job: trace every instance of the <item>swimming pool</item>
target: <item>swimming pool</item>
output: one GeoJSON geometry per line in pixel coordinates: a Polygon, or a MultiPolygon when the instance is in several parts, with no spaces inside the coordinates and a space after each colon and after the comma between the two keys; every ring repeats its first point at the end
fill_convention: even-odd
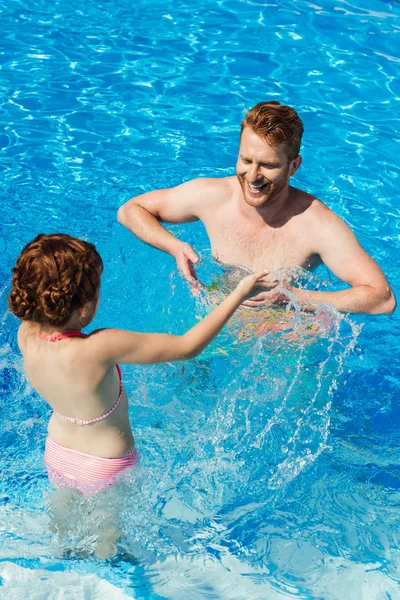
{"type": "MultiPolygon", "coordinates": [[[[293,184],[315,193],[348,222],[366,249],[380,262],[399,297],[398,145],[400,136],[398,35],[400,24],[400,3],[388,1],[266,1],[174,2],[114,0],[97,3],[41,0],[33,3],[15,1],[2,8],[0,182],[3,207],[0,276],[2,326],[0,331],[1,477],[0,598],[127,598],[157,600],[314,598],[327,600],[399,598],[400,469],[398,316],[340,318],[331,313],[329,327],[324,326],[325,315],[318,316],[322,334],[302,338],[302,316],[295,312],[287,318],[295,336],[277,332],[231,345],[244,326],[236,322],[201,359],[185,364],[123,368],[141,465],[128,483],[120,508],[124,528],[119,556],[106,562],[89,555],[92,541],[79,510],[62,540],[52,535],[48,483],[42,459],[48,410],[26,382],[16,344],[16,321],[5,310],[11,267],[23,244],[39,232],[64,231],[94,241],[105,261],[101,307],[94,326],[117,326],[143,330],[183,331],[205,308],[194,300],[174,270],[173,260],[137,241],[116,223],[116,209],[132,195],[197,177],[233,174],[242,110],[271,97],[295,106],[305,124],[302,167],[293,184]]],[[[202,254],[201,275],[211,279],[219,269],[210,256],[201,224],[172,228],[202,254]]],[[[314,277],[334,287],[338,285],[323,268],[314,277]]]]}

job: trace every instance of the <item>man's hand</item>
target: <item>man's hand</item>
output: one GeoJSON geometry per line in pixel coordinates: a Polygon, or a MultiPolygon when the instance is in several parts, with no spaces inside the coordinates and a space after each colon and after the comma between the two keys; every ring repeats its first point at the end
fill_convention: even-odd
{"type": "Polygon", "coordinates": [[[197,277],[193,265],[198,263],[199,259],[197,255],[193,249],[190,245],[186,243],[182,243],[179,248],[179,249],[175,255],[175,257],[178,269],[181,274],[188,282],[192,284],[198,282],[197,277]]]}
{"type": "Polygon", "coordinates": [[[274,292],[274,288],[278,285],[279,281],[277,280],[267,280],[266,277],[269,273],[269,271],[265,270],[257,274],[252,274],[247,276],[241,280],[237,287],[239,289],[250,285],[247,295],[246,293],[247,299],[242,304],[246,306],[258,306],[259,304],[256,299],[263,297],[274,292]],[[252,303],[256,301],[256,305],[252,303]]]}
{"type": "MultiPolygon", "coordinates": [[[[254,308],[265,306],[275,306],[284,305],[288,303],[289,299],[287,295],[281,289],[277,290],[275,289],[279,282],[275,281],[273,282],[269,282],[272,286],[269,291],[264,291],[254,296],[243,302],[243,306],[254,308]]],[[[290,289],[289,285],[285,285],[286,289],[290,289]]]]}

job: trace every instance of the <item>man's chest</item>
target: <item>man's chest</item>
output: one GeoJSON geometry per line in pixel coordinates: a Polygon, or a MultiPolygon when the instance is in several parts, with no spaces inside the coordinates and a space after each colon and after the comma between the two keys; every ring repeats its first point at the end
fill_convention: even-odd
{"type": "Polygon", "coordinates": [[[272,271],[289,267],[309,267],[313,257],[312,245],[306,231],[302,233],[297,226],[293,227],[290,223],[277,228],[261,226],[236,219],[229,222],[219,223],[210,221],[206,226],[207,232],[209,236],[214,257],[222,262],[240,264],[252,270],[267,268],[272,271]]]}

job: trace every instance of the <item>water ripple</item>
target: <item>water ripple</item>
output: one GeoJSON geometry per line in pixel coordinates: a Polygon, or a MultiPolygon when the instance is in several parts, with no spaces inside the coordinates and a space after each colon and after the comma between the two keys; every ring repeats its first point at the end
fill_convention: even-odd
{"type": "MultiPolygon", "coordinates": [[[[346,220],[398,289],[399,274],[398,143],[400,139],[398,34],[400,27],[399,3],[389,1],[230,0],[170,3],[151,0],[73,3],[17,0],[2,8],[3,37],[0,52],[0,191],[3,208],[0,279],[1,300],[0,395],[4,454],[0,500],[7,529],[1,546],[5,556],[33,569],[97,571],[117,587],[155,598],[322,598],[343,600],[351,584],[355,598],[396,597],[400,569],[398,560],[399,420],[398,392],[400,364],[395,350],[399,333],[398,317],[348,319],[337,315],[311,317],[295,311],[272,319],[273,334],[256,338],[239,318],[202,358],[190,364],[123,369],[132,401],[131,414],[143,464],[128,482],[121,508],[123,532],[119,557],[111,564],[83,558],[95,545],[81,509],[74,528],[54,539],[48,505],[48,487],[42,456],[48,410],[26,382],[16,343],[16,322],[5,310],[11,268],[20,248],[38,232],[65,231],[94,240],[106,260],[101,305],[95,325],[182,331],[211,305],[195,301],[174,272],[172,259],[138,242],[116,223],[116,209],[131,196],[156,188],[169,187],[195,177],[225,176],[234,173],[239,124],[245,109],[268,97],[295,105],[304,121],[303,165],[293,183],[317,195],[346,220]],[[71,539],[81,548],[81,555],[70,553],[71,539]]],[[[202,253],[204,274],[218,275],[200,223],[170,228],[202,253]]],[[[303,283],[335,289],[339,282],[324,273],[303,283]]]]}

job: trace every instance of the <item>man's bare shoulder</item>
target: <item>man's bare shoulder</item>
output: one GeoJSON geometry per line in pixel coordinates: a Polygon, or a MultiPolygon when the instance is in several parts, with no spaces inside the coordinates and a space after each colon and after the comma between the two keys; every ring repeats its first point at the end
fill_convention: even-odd
{"type": "Polygon", "coordinates": [[[338,241],[350,238],[354,235],[345,221],[323,202],[314,196],[305,192],[301,192],[299,199],[300,204],[304,203],[306,208],[302,214],[302,219],[301,221],[302,227],[307,227],[309,238],[311,240],[319,246],[326,244],[328,240],[336,240],[338,241]]]}
{"type": "Polygon", "coordinates": [[[315,198],[311,206],[310,216],[313,220],[315,225],[319,225],[322,234],[326,227],[330,228],[331,227],[348,227],[340,216],[320,200],[315,198]]]}
{"type": "Polygon", "coordinates": [[[293,188],[295,203],[303,217],[309,220],[309,222],[314,224],[319,223],[322,225],[336,222],[341,220],[339,216],[322,201],[315,196],[307,192],[293,188]]]}
{"type": "Polygon", "coordinates": [[[211,202],[219,201],[225,197],[231,197],[235,189],[235,184],[237,179],[234,175],[230,177],[216,178],[199,178],[188,181],[177,187],[183,190],[184,189],[186,193],[192,193],[197,196],[201,196],[206,201],[211,202]]]}

